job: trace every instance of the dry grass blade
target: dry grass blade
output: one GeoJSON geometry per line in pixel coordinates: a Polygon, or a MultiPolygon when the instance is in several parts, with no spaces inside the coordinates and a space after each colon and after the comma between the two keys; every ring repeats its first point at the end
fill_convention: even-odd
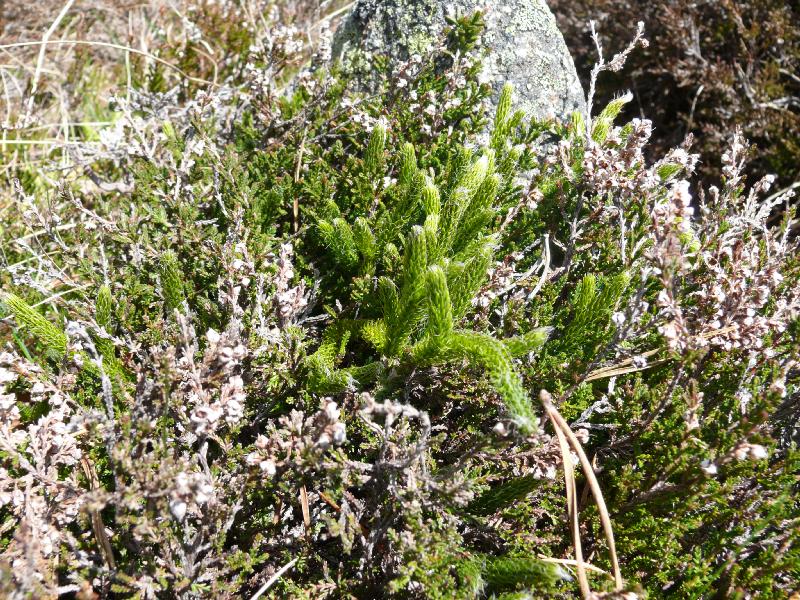
{"type": "MultiPolygon", "coordinates": [[[[295,184],[299,183],[301,178],[302,162],[303,152],[304,154],[307,135],[307,130],[304,131],[300,146],[298,150],[294,175],[294,180],[295,184]]],[[[296,234],[299,230],[299,195],[295,194],[293,201],[293,229],[296,234]]]]}
{"type": "Polygon", "coordinates": [[[74,0],[68,0],[51,25],[45,33],[42,39],[42,44],[37,59],[36,67],[31,82],[30,95],[28,103],[28,111],[32,110],[32,103],[38,87],[39,78],[42,71],[47,44],[50,38],[55,31],[74,3],[74,0]]]}
{"type": "Polygon", "coordinates": [[[574,475],[574,469],[569,444],[558,423],[548,414],[552,423],[559,442],[564,470],[568,513],[572,530],[573,543],[575,554],[575,562],[577,570],[577,576],[582,598],[586,599],[590,598],[591,594],[583,558],[580,536],[580,528],[577,499],[577,493],[574,475]]]}
{"type": "MultiPolygon", "coordinates": [[[[70,122],[66,123],[67,126],[72,128],[79,127],[103,127],[113,125],[114,121],[82,121],[80,122],[70,122]]],[[[65,125],[64,123],[46,123],[40,125],[16,128],[18,130],[22,130],[30,132],[39,131],[45,131],[55,127],[61,127],[65,125]]]]}
{"type": "Polygon", "coordinates": [[[300,488],[299,498],[301,505],[302,512],[304,525],[306,533],[310,532],[311,523],[310,510],[307,491],[306,486],[302,485],[300,488]]]}
{"type": "MultiPolygon", "coordinates": [[[[110,569],[116,569],[116,565],[112,547],[105,528],[100,511],[93,508],[89,510],[93,532],[99,547],[107,564],[110,569]]],[[[95,468],[86,458],[81,458],[81,465],[92,489],[97,490],[101,489],[98,477],[95,468]]]]}
{"type": "MultiPolygon", "coordinates": [[[[538,558],[542,561],[548,563],[565,565],[566,566],[577,566],[577,561],[570,559],[561,559],[539,555],[538,558]]],[[[586,570],[605,575],[610,575],[608,572],[588,562],[582,561],[582,564],[586,570]]]]}
{"type": "Polygon", "coordinates": [[[354,6],[356,2],[352,1],[341,7],[333,11],[321,19],[317,25],[323,22],[331,20],[350,10],[354,6]]]}
{"type": "Polygon", "coordinates": [[[43,45],[78,45],[102,47],[120,50],[145,57],[173,70],[186,79],[193,82],[218,87],[214,82],[192,76],[188,74],[179,67],[167,61],[147,52],[128,46],[106,42],[85,40],[62,40],[49,40],[18,42],[0,45],[0,50],[8,50],[16,48],[20,48],[43,45]]]}
{"type": "Polygon", "coordinates": [[[294,558],[280,569],[251,597],[251,600],[258,600],[270,587],[276,583],[281,576],[293,566],[297,562],[298,558],[294,558]]]}
{"type": "Polygon", "coordinates": [[[78,146],[99,145],[99,142],[87,141],[66,141],[58,139],[26,140],[20,139],[0,140],[0,144],[7,146],[78,146]]]}
{"type": "MultiPolygon", "coordinates": [[[[651,362],[643,366],[633,366],[634,358],[629,358],[616,364],[599,368],[590,372],[583,381],[587,382],[646,370],[653,367],[667,362],[670,358],[665,358],[651,362]]],[[[698,337],[708,340],[734,331],[735,327],[731,326],[700,333],[698,337]]],[[[648,358],[658,353],[660,350],[652,350],[639,354],[636,358],[648,358]]]]}
{"type": "MultiPolygon", "coordinates": [[[[633,365],[634,359],[630,358],[613,365],[599,368],[589,373],[585,380],[587,382],[633,372],[644,370],[665,361],[661,360],[639,367],[633,365]]],[[[658,350],[651,350],[638,355],[642,358],[648,358],[658,353],[658,350]]]]}
{"type": "Polygon", "coordinates": [[[594,474],[594,470],[579,441],[569,426],[552,403],[552,396],[545,389],[540,392],[540,399],[549,417],[558,427],[569,440],[573,448],[577,454],[593,495],[608,544],[617,592],[623,588],[623,582],[617,557],[612,526],[608,510],[606,505],[598,482],[594,474]]]}

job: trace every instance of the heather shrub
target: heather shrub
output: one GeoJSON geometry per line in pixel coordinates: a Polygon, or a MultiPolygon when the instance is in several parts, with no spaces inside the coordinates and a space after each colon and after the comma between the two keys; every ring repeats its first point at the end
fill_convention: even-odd
{"type": "MultiPolygon", "coordinates": [[[[160,89],[145,86],[113,97],[114,129],[76,153],[56,177],[37,164],[12,163],[3,197],[0,386],[0,588],[7,597],[217,598],[222,597],[488,598],[787,597],[798,585],[798,315],[800,292],[793,209],[768,226],[770,215],[790,203],[792,191],[770,196],[774,177],[746,181],[747,142],[733,129],[718,183],[693,194],[688,183],[699,161],[689,139],[649,160],[650,121],[619,117],[632,98],[626,93],[567,123],[535,122],[514,109],[513,90],[506,86],[495,114],[485,114],[489,88],[480,82],[482,16],[455,17],[430,56],[412,56],[375,95],[358,95],[328,62],[325,35],[312,50],[290,42],[275,22],[251,33],[263,42],[233,51],[227,85],[193,91],[173,69],[153,67],[160,89]],[[276,84],[285,68],[299,73],[285,91],[276,84]]],[[[621,55],[600,58],[594,78],[619,67],[643,40],[640,33],[621,55]]]]}
{"type": "Polygon", "coordinates": [[[588,27],[589,19],[596,19],[601,38],[612,50],[624,47],[629,39],[631,19],[644,21],[650,46],[632,55],[624,70],[611,74],[598,83],[598,101],[607,102],[621,89],[631,89],[636,97],[623,114],[628,118],[645,116],[653,122],[654,130],[649,156],[655,158],[682,141],[688,133],[696,135],[695,151],[701,155],[698,174],[708,186],[721,176],[722,155],[730,144],[733,131],[738,127],[756,148],[745,170],[752,177],[774,172],[782,189],[800,179],[798,168],[800,129],[800,40],[796,23],[800,18],[796,3],[769,0],[678,2],[648,2],[636,0],[569,1],[555,0],[550,3],[575,59],[579,74],[586,84],[597,53],[588,27]]]}

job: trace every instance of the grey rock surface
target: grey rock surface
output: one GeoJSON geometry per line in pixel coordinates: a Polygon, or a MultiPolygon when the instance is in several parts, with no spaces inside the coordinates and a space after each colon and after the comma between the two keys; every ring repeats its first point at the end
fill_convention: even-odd
{"type": "Polygon", "coordinates": [[[568,119],[573,110],[585,111],[585,96],[577,76],[574,64],[554,17],[544,0],[425,0],[359,0],[334,36],[333,60],[341,60],[344,68],[354,74],[362,89],[374,89],[375,82],[370,60],[376,56],[386,56],[391,67],[407,60],[413,53],[422,55],[431,48],[446,25],[445,15],[453,13],[468,15],[479,9],[483,12],[487,27],[482,42],[490,50],[484,64],[484,76],[494,88],[493,99],[495,103],[504,82],[512,83],[515,90],[515,106],[538,118],[568,119]]]}

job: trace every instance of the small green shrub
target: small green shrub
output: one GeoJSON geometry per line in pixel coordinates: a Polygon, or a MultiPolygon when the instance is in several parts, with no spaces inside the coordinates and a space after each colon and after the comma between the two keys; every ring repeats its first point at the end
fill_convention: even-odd
{"type": "Polygon", "coordinates": [[[512,89],[505,88],[495,115],[485,115],[478,16],[455,18],[430,57],[383,76],[387,87],[371,96],[356,95],[335,67],[301,71],[289,93],[274,93],[280,71],[300,58],[264,48],[232,50],[229,88],[183,97],[163,95],[171,76],[117,101],[120,140],[99,143],[88,165],[125,185],[89,187],[84,163],[64,177],[59,194],[15,186],[11,221],[1,229],[3,251],[0,374],[0,588],[7,597],[149,597],[564,598],[592,590],[596,597],[786,597],[798,584],[799,266],[790,210],[772,227],[768,218],[791,194],[768,198],[771,177],[745,185],[745,141],[736,131],[724,159],[723,178],[698,201],[689,190],[697,159],[685,145],[646,159],[653,124],[640,118],[619,124],[630,95],[617,97],[595,116],[575,115],[570,123],[530,122],[513,108],[512,89]],[[577,543],[587,567],[576,569],[577,543]],[[621,573],[615,582],[614,540],[621,573]],[[594,502],[597,482],[606,502],[594,502]]]}

